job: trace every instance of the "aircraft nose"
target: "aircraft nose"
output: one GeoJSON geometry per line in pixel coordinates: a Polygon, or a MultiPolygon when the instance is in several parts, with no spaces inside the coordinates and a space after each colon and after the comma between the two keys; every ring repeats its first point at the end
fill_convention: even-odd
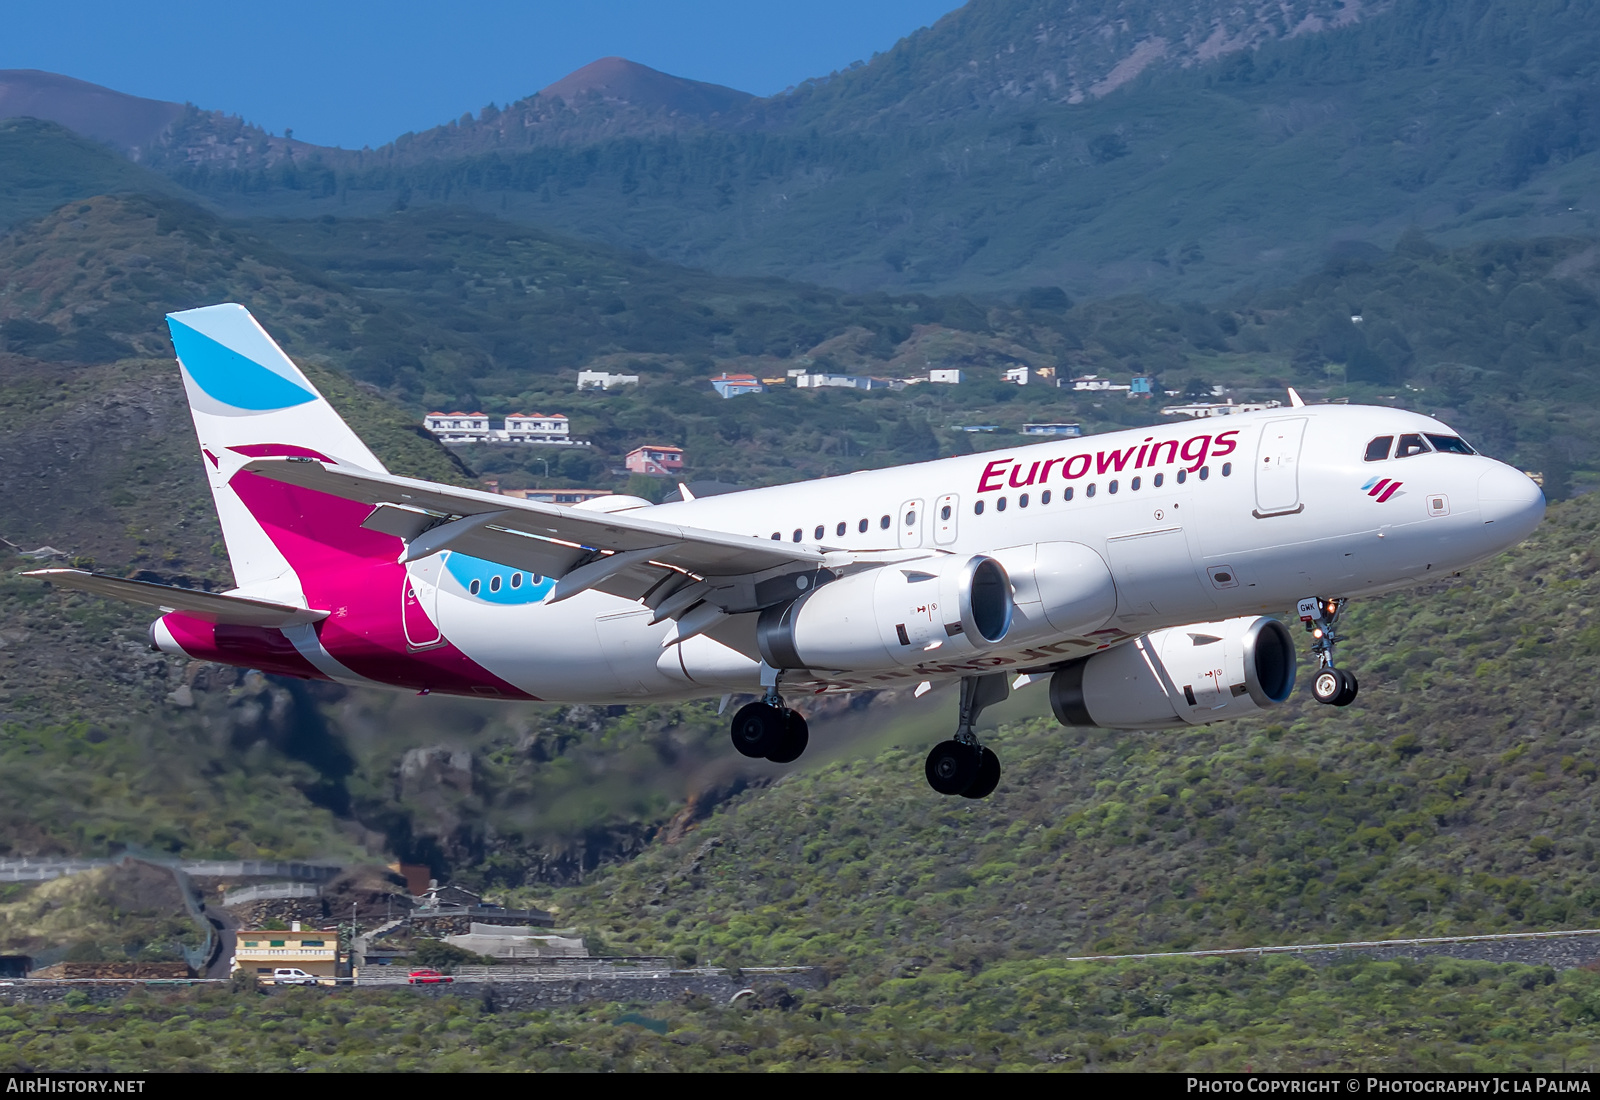
{"type": "Polygon", "coordinates": [[[1481,514],[1485,523],[1493,523],[1498,541],[1504,540],[1506,545],[1519,541],[1537,527],[1545,512],[1546,502],[1540,487],[1528,477],[1512,467],[1497,462],[1478,479],[1478,494],[1481,514]]]}

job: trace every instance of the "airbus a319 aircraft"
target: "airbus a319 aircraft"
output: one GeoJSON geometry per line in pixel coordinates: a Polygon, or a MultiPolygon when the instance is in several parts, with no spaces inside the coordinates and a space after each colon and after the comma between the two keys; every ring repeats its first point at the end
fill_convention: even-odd
{"type": "Polygon", "coordinates": [[[1201,421],[1110,433],[659,505],[621,494],[564,507],[391,475],[242,306],[224,303],[167,317],[237,588],[215,594],[60,568],[32,572],[56,584],[163,609],[149,636],[158,651],[288,676],[498,699],[612,703],[757,693],[732,719],[732,743],[743,755],[790,763],[806,749],[807,722],[787,701],[804,694],[961,683],[957,731],[927,756],[926,779],[941,794],[985,798],[999,783],[1000,762],[973,732],[979,713],[1024,679],[1048,677],[1051,707],[1061,723],[1152,731],[1242,717],[1286,701],[1296,683],[1293,635],[1272,614],[1297,609],[1319,664],[1311,690],[1321,703],[1349,705],[1359,685],[1334,659],[1345,600],[1413,584],[1495,554],[1528,536],[1545,512],[1541,489],[1516,469],[1479,455],[1443,422],[1384,407],[1303,405],[1201,421]]]}

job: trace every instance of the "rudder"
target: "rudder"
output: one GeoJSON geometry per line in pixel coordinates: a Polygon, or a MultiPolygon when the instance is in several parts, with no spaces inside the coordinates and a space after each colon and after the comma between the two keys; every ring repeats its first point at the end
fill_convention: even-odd
{"type": "Polygon", "coordinates": [[[273,455],[306,455],[330,459],[381,472],[385,468],[242,305],[227,303],[167,315],[208,479],[238,587],[304,607],[300,584],[288,562],[229,483],[241,466],[252,458],[273,455]]]}

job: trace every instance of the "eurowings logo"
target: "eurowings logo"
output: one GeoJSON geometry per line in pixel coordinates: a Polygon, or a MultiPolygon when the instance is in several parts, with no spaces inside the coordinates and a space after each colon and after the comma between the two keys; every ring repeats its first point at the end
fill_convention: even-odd
{"type": "Polygon", "coordinates": [[[1403,482],[1386,479],[1371,478],[1361,488],[1380,503],[1386,502],[1396,496],[1403,482]]]}

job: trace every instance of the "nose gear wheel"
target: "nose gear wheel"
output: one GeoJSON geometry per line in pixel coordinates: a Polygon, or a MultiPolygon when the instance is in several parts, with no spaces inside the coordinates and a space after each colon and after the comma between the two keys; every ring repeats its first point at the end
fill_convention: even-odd
{"type": "Polygon", "coordinates": [[[1355,700],[1359,691],[1359,683],[1353,674],[1335,666],[1334,654],[1338,639],[1338,623],[1346,603],[1344,598],[1313,597],[1300,600],[1297,609],[1306,629],[1313,637],[1312,653],[1318,660],[1319,670],[1312,682],[1313,695],[1320,703],[1341,707],[1347,706],[1355,700]]]}

